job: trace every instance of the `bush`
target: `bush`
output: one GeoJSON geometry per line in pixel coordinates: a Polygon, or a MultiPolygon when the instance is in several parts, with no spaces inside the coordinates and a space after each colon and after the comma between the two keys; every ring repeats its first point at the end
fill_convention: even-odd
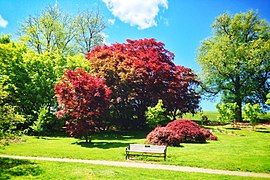
{"type": "Polygon", "coordinates": [[[221,103],[216,106],[217,110],[218,108],[219,115],[217,117],[218,121],[226,123],[234,121],[236,117],[235,118],[235,113],[237,108],[237,104],[235,103],[221,103]]]}
{"type": "Polygon", "coordinates": [[[157,127],[151,132],[147,135],[147,142],[151,144],[160,145],[177,146],[179,146],[181,141],[181,137],[176,133],[172,131],[165,127],[157,127]]]}
{"type": "Polygon", "coordinates": [[[169,119],[165,114],[166,110],[167,109],[163,107],[163,103],[162,100],[159,100],[155,107],[148,107],[148,108],[145,114],[147,123],[150,127],[156,127],[158,125],[166,125],[164,124],[168,123],[169,119]]]}
{"type": "Polygon", "coordinates": [[[188,120],[176,120],[167,124],[167,128],[175,132],[180,136],[182,140],[180,141],[185,142],[197,142],[202,143],[206,142],[206,138],[203,132],[198,124],[192,121],[188,120]]]}
{"type": "Polygon", "coordinates": [[[244,106],[243,111],[244,109],[244,115],[243,113],[244,120],[249,121],[250,121],[251,124],[254,130],[254,126],[258,123],[259,119],[259,115],[261,114],[261,108],[259,104],[255,104],[251,105],[252,104],[248,103],[244,106]]]}
{"type": "Polygon", "coordinates": [[[38,113],[38,117],[36,121],[35,120],[32,126],[30,126],[30,127],[34,134],[39,136],[42,135],[51,135],[56,134],[62,132],[62,129],[64,125],[63,121],[56,118],[55,114],[51,113],[48,108],[48,107],[43,106],[45,107],[41,107],[38,113]]]}
{"type": "Polygon", "coordinates": [[[196,123],[190,120],[176,120],[169,123],[168,123],[166,127],[158,127],[156,128],[151,132],[147,135],[147,142],[151,144],[161,145],[178,146],[182,143],[184,142],[188,143],[192,142],[193,143],[202,143],[206,142],[207,139],[212,140],[217,140],[217,137],[210,132],[211,131],[203,128],[202,128],[196,123]]]}
{"type": "Polygon", "coordinates": [[[260,123],[263,123],[270,122],[270,112],[266,113],[260,113],[260,115],[258,117],[260,123]]]}

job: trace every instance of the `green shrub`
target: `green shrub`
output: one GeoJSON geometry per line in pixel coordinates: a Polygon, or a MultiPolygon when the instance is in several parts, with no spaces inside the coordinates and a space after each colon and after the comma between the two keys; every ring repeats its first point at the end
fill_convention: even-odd
{"type": "Polygon", "coordinates": [[[170,119],[165,115],[166,111],[166,108],[163,107],[163,103],[162,100],[159,100],[155,107],[148,107],[148,108],[145,114],[146,116],[146,120],[148,125],[153,128],[159,125],[163,125],[167,124],[170,119]]]}
{"type": "Polygon", "coordinates": [[[30,126],[30,127],[34,134],[39,136],[42,135],[52,135],[61,131],[62,131],[62,127],[64,126],[64,121],[58,120],[55,115],[50,112],[49,113],[48,107],[41,107],[38,113],[38,117],[36,121],[34,122],[32,126],[30,126]]]}
{"type": "Polygon", "coordinates": [[[225,123],[232,122],[235,120],[235,112],[237,108],[237,104],[235,103],[221,103],[216,106],[218,110],[219,114],[217,117],[218,121],[225,123]]]}
{"type": "Polygon", "coordinates": [[[270,121],[270,112],[266,113],[260,113],[260,116],[259,114],[258,118],[261,123],[268,122],[270,121]]]}
{"type": "Polygon", "coordinates": [[[255,125],[259,122],[259,115],[260,115],[262,111],[260,105],[258,104],[253,104],[253,105],[249,103],[248,103],[244,106],[243,110],[244,112],[243,116],[244,120],[249,121],[250,121],[251,124],[254,130],[255,125]]]}
{"type": "Polygon", "coordinates": [[[201,125],[205,125],[209,123],[209,117],[201,111],[202,112],[198,112],[198,114],[200,117],[200,121],[201,125]]]}
{"type": "Polygon", "coordinates": [[[270,93],[268,93],[266,97],[267,99],[266,104],[269,105],[270,105],[270,93]]]}
{"type": "Polygon", "coordinates": [[[33,123],[33,125],[29,127],[38,135],[41,135],[43,133],[44,129],[44,125],[46,121],[46,116],[48,112],[48,108],[44,107],[41,107],[39,111],[37,120],[33,123]]]}
{"type": "Polygon", "coordinates": [[[9,93],[5,90],[6,88],[7,87],[2,84],[4,83],[0,83],[0,137],[2,137],[6,135],[6,134],[15,133],[13,132],[17,131],[17,126],[25,121],[25,118],[16,112],[15,107],[9,104],[8,101],[9,97],[9,93]]]}

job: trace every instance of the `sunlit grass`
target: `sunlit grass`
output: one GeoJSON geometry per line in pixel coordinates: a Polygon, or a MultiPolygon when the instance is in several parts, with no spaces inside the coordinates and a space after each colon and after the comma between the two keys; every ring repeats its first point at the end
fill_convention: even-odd
{"type": "MultiPolygon", "coordinates": [[[[53,162],[37,161],[16,160],[4,158],[0,158],[0,179],[65,179],[128,179],[245,179],[245,177],[241,177],[224,175],[217,175],[198,173],[191,173],[179,172],[160,170],[153,170],[138,168],[118,167],[95,165],[76,163],[53,162]]],[[[255,178],[248,178],[251,179],[257,179],[255,178]]]]}
{"type": "Polygon", "coordinates": [[[217,118],[218,112],[212,111],[203,111],[203,113],[198,113],[194,114],[188,113],[184,115],[183,116],[184,119],[199,120],[203,119],[202,118],[202,115],[204,115],[209,119],[207,120],[213,121],[217,121],[217,118]]]}
{"type": "MultiPolygon", "coordinates": [[[[168,147],[167,154],[167,160],[165,161],[161,158],[155,158],[139,157],[134,159],[154,163],[171,164],[175,165],[192,166],[217,169],[237,170],[259,172],[270,172],[270,127],[258,127],[257,132],[251,131],[251,128],[242,128],[242,130],[235,130],[230,127],[231,126],[223,127],[214,126],[213,130],[220,140],[216,141],[210,141],[204,144],[193,144],[183,143],[181,147],[168,147]]],[[[4,154],[30,156],[55,157],[60,157],[80,159],[94,159],[120,161],[125,161],[125,148],[131,143],[145,143],[145,138],[147,133],[139,132],[135,133],[105,133],[94,136],[91,144],[87,144],[82,141],[73,138],[61,137],[43,137],[39,138],[29,136],[25,137],[27,141],[17,144],[12,144],[0,150],[0,153],[4,154]]]]}

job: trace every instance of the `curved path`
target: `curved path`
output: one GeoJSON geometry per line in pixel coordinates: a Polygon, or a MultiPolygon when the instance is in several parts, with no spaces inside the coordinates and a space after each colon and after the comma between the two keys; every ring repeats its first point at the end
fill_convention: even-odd
{"type": "Polygon", "coordinates": [[[270,180],[270,174],[266,173],[258,173],[250,172],[236,171],[222,170],[210,169],[193,167],[183,166],[168,165],[154,164],[138,162],[126,161],[120,162],[122,161],[116,161],[94,160],[87,160],[77,159],[59,158],[39,157],[19,156],[7,155],[1,154],[0,157],[5,158],[19,159],[28,160],[50,161],[61,162],[65,162],[82,163],[98,165],[114,166],[125,167],[141,168],[148,169],[152,169],[167,170],[174,171],[189,172],[204,173],[211,174],[230,175],[234,176],[251,177],[269,178],[270,180]]]}

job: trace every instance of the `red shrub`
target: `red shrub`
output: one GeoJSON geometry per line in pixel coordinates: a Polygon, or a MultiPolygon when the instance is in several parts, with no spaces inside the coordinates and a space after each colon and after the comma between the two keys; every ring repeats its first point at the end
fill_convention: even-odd
{"type": "Polygon", "coordinates": [[[205,135],[201,129],[199,125],[192,121],[188,120],[176,120],[167,124],[166,128],[178,134],[181,138],[181,142],[195,142],[202,143],[206,142],[206,138],[207,139],[205,135]]]}
{"type": "Polygon", "coordinates": [[[173,131],[169,130],[165,127],[157,127],[151,132],[147,135],[147,143],[159,145],[177,146],[179,146],[180,145],[181,139],[178,135],[179,134],[174,133],[173,131]]]}
{"type": "Polygon", "coordinates": [[[217,137],[210,132],[210,130],[202,128],[196,123],[190,120],[176,120],[169,123],[168,123],[166,127],[158,127],[148,134],[147,138],[147,142],[151,144],[164,145],[178,146],[181,142],[187,142],[202,143],[206,142],[207,139],[213,140],[217,140],[217,137]]]}
{"type": "Polygon", "coordinates": [[[212,132],[208,129],[201,128],[201,130],[206,138],[206,139],[211,140],[217,140],[218,139],[216,135],[215,137],[214,133],[213,135],[212,132]]]}

